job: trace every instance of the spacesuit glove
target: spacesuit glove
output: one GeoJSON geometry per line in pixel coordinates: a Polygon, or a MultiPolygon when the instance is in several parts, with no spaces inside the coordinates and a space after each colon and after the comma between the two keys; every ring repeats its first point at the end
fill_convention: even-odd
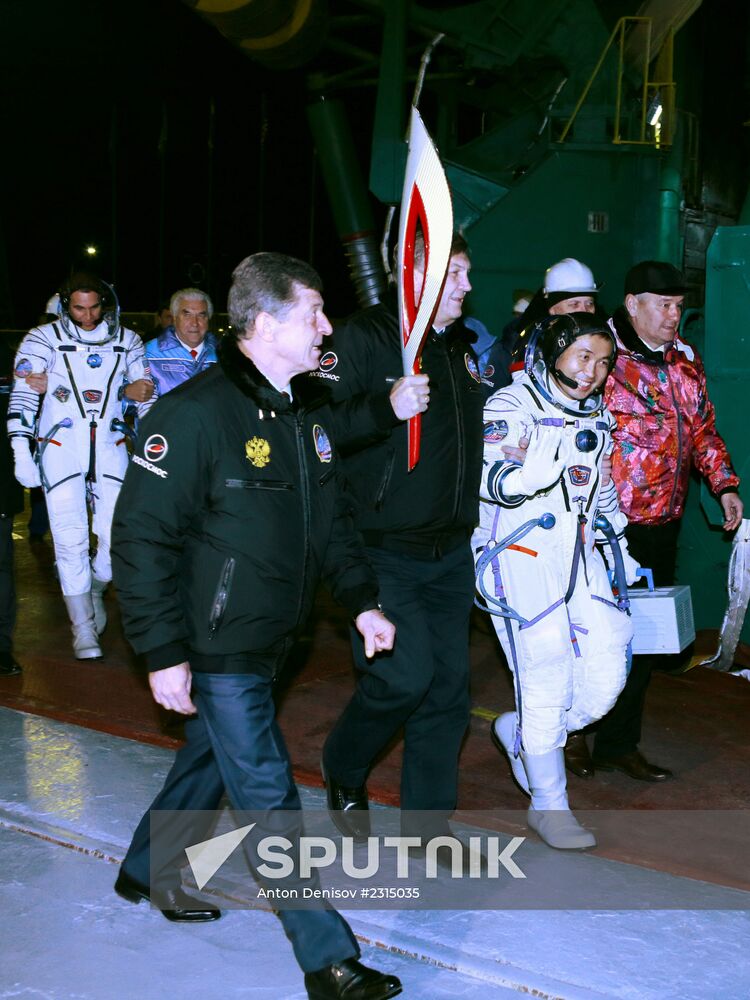
{"type": "Polygon", "coordinates": [[[15,477],[22,486],[29,488],[37,487],[42,485],[38,468],[32,457],[28,440],[22,437],[16,437],[10,440],[14,455],[15,469],[15,477]]]}
{"type": "MultiPolygon", "coordinates": [[[[637,574],[640,569],[639,563],[630,555],[625,537],[619,538],[619,545],[624,567],[627,586],[632,586],[638,578],[637,574]]],[[[601,552],[608,568],[614,575],[615,564],[610,544],[607,542],[600,546],[601,552]]]]}
{"type": "Polygon", "coordinates": [[[505,476],[503,487],[506,494],[531,496],[542,490],[548,488],[558,480],[564,467],[564,461],[556,456],[561,442],[561,430],[557,428],[537,428],[531,438],[523,465],[519,469],[514,469],[505,476]]]}
{"type": "Polygon", "coordinates": [[[630,554],[625,540],[621,538],[620,543],[621,552],[623,560],[626,578],[626,582],[629,587],[634,585],[638,578],[638,572],[640,569],[640,565],[630,554]]]}

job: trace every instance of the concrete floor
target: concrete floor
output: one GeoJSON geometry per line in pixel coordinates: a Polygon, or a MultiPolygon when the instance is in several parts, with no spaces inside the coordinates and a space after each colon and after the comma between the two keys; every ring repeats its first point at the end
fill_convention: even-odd
{"type": "MultiPolygon", "coordinates": [[[[30,997],[54,1000],[154,1000],[168,996],[302,1000],[305,996],[301,976],[277,920],[269,912],[232,910],[218,923],[188,927],[167,923],[154,909],[122,902],[111,887],[134,825],[162,781],[173,755],[169,750],[2,707],[0,721],[3,767],[0,773],[0,901],[4,918],[0,964],[0,998],[30,997]]],[[[588,855],[577,855],[573,861],[580,882],[603,880],[612,895],[612,906],[594,910],[362,911],[346,914],[363,945],[364,961],[400,975],[405,996],[427,1000],[501,1000],[521,993],[568,1000],[611,997],[626,1000],[738,1000],[749,995],[750,893],[588,855]],[[636,887],[642,910],[615,910],[613,906],[636,887]]],[[[531,872],[543,874],[553,852],[531,838],[524,847],[531,872]]],[[[302,789],[306,809],[323,805],[319,789],[302,789]]]]}

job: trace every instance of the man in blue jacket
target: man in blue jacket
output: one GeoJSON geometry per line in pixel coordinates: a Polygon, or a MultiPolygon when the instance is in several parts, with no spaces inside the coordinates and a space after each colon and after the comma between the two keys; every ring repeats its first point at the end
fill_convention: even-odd
{"type": "Polygon", "coordinates": [[[217,362],[216,339],[208,328],[214,310],[211,300],[205,292],[194,288],[187,288],[176,291],[169,302],[174,324],[157,337],[147,342],[146,351],[152,377],[156,386],[157,394],[161,396],[217,362]]]}

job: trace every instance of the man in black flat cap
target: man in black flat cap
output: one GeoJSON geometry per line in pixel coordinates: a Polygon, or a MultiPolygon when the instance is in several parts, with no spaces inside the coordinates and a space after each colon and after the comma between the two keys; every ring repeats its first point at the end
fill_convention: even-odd
{"type": "MultiPolygon", "coordinates": [[[[714,408],[708,396],[705,372],[697,351],[677,336],[687,282],[675,266],[662,261],[641,261],[626,273],[624,303],[609,320],[617,340],[617,358],[605,388],[605,402],[617,421],[612,475],[618,490],[620,505],[629,522],[626,535],[631,556],[654,571],[654,585],[664,587],[674,584],[678,536],[693,466],[705,479],[724,512],[723,530],[734,531],[742,520],[743,505],[738,493],[739,483],[724,442],[716,430],[714,408]]],[[[622,771],[634,779],[655,782],[671,777],[671,771],[649,763],[638,750],[644,701],[655,656],[635,656],[629,677],[613,709],[598,725],[591,759],[581,733],[569,738],[565,757],[569,768],[581,776],[591,776],[594,768],[622,771]]]]}

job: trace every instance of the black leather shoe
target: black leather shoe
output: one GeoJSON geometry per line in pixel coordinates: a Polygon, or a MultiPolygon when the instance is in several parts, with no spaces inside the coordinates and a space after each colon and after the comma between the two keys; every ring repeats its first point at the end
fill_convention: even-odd
{"type": "Polygon", "coordinates": [[[397,977],[384,974],[365,966],[355,959],[347,959],[312,973],[306,973],[304,978],[309,1000],[387,1000],[402,993],[401,983],[397,977]]]}
{"type": "Polygon", "coordinates": [[[566,768],[572,773],[582,778],[590,778],[594,776],[595,768],[587,746],[584,732],[568,733],[564,754],[566,768]]]}
{"type": "Polygon", "coordinates": [[[326,773],[325,767],[321,763],[321,770],[327,793],[327,803],[331,818],[338,829],[346,836],[351,837],[356,841],[365,841],[370,834],[370,827],[369,806],[366,786],[348,787],[339,784],[326,773]]]}
{"type": "Polygon", "coordinates": [[[203,922],[216,920],[221,917],[221,911],[204,903],[184,892],[181,888],[160,890],[153,898],[150,889],[133,879],[121,868],[114,886],[115,891],[124,899],[137,904],[143,899],[150,902],[159,908],[166,919],[175,922],[203,922]]]}
{"type": "Polygon", "coordinates": [[[16,662],[12,654],[7,653],[5,654],[0,654],[0,676],[6,677],[9,676],[15,676],[21,674],[22,670],[21,666],[16,662]]]}
{"type": "Polygon", "coordinates": [[[638,750],[629,753],[611,757],[600,757],[594,754],[592,758],[595,768],[604,771],[621,771],[633,779],[651,782],[660,782],[673,777],[673,771],[653,765],[646,760],[638,750]]]}

